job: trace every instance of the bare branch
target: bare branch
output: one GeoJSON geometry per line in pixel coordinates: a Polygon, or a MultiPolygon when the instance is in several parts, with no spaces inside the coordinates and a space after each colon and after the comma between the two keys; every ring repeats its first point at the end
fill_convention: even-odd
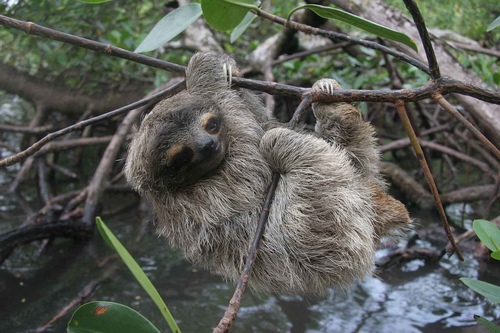
{"type": "Polygon", "coordinates": [[[443,97],[438,91],[433,95],[433,99],[439,104],[448,112],[454,117],[458,120],[478,139],[500,160],[500,152],[485,136],[464,117],[445,99],[443,97]]]}
{"type": "Polygon", "coordinates": [[[405,5],[412,16],[415,24],[419,33],[427,58],[430,70],[430,74],[433,80],[438,80],[441,76],[439,66],[436,57],[424,20],[418,7],[414,0],[404,0],[405,5]]]}
{"type": "Polygon", "coordinates": [[[84,47],[88,49],[129,60],[149,66],[169,71],[182,73],[185,71],[185,67],[133,52],[108,44],[101,43],[88,39],[65,33],[38,25],[32,22],[28,22],[11,18],[0,14],[0,25],[10,27],[19,30],[21,30],[28,34],[37,35],[50,38],[55,40],[74,45],[84,47]]]}
{"type": "Polygon", "coordinates": [[[404,61],[414,66],[424,72],[430,74],[429,69],[424,63],[403,53],[385,46],[381,44],[374,42],[352,37],[344,34],[312,27],[304,24],[292,21],[288,21],[280,17],[273,15],[262,10],[257,11],[252,9],[253,13],[263,18],[286,27],[301,31],[307,34],[320,35],[331,39],[335,41],[345,41],[389,54],[396,58],[404,61]]]}
{"type": "Polygon", "coordinates": [[[453,248],[451,252],[448,252],[449,256],[456,252],[458,258],[462,261],[464,260],[455,241],[443,207],[441,201],[435,182],[431,173],[423,152],[418,140],[412,127],[405,109],[404,102],[400,101],[395,103],[399,115],[403,123],[403,125],[411,141],[419,162],[421,166],[428,184],[430,188],[437,206],[443,225],[445,231],[449,241],[453,248]]]}

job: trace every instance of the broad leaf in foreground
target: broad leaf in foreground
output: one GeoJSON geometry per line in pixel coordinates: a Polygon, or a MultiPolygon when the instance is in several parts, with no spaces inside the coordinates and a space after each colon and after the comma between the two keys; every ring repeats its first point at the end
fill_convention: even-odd
{"type": "Polygon", "coordinates": [[[201,5],[204,17],[208,24],[213,28],[220,31],[228,31],[233,29],[241,23],[250,9],[258,9],[254,4],[254,0],[201,0],[201,5]]]}
{"type": "Polygon", "coordinates": [[[100,333],[113,333],[117,332],[124,333],[160,333],[160,331],[148,320],[138,312],[122,304],[111,302],[90,302],[83,305],[75,311],[68,325],[67,333],[87,333],[91,332],[100,333]]]}

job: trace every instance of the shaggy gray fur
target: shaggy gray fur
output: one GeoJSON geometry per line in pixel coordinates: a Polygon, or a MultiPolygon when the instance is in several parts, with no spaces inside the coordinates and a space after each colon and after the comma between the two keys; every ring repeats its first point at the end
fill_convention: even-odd
{"type": "MultiPolygon", "coordinates": [[[[172,246],[181,250],[188,260],[208,268],[229,280],[236,282],[245,263],[247,254],[273,173],[278,171],[281,176],[274,198],[265,232],[249,281],[250,287],[260,292],[322,294],[329,287],[345,288],[373,272],[375,250],[380,236],[394,228],[404,228],[410,221],[403,205],[385,193],[385,186],[379,174],[378,155],[371,126],[362,121],[357,110],[349,104],[315,104],[315,114],[318,120],[317,131],[322,138],[282,128],[267,129],[270,118],[267,110],[253,94],[247,91],[229,89],[223,69],[224,62],[236,70],[235,62],[224,54],[198,53],[190,61],[187,72],[187,91],[160,102],[145,119],[131,143],[125,169],[127,179],[139,193],[148,198],[156,215],[158,232],[166,238],[172,246]],[[162,123],[169,111],[192,100],[200,108],[206,108],[222,116],[228,145],[223,162],[211,173],[184,187],[172,188],[160,177],[151,172],[152,165],[159,162],[165,152],[155,150],[153,142],[165,139],[164,135],[160,138],[162,123]]],[[[330,80],[314,87],[319,89],[334,82],[330,80]]],[[[176,140],[177,134],[171,132],[169,140],[176,140]]]]}

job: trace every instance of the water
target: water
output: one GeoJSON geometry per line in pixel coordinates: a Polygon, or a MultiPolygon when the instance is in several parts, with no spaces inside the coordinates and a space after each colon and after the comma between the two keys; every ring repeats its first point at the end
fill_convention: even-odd
{"type": "MultiPolygon", "coordinates": [[[[489,319],[500,318],[500,307],[469,290],[458,279],[462,276],[493,280],[494,276],[478,276],[479,262],[465,251],[466,262],[460,262],[453,257],[432,265],[426,265],[420,261],[414,261],[396,269],[380,273],[375,277],[368,278],[347,292],[331,290],[327,297],[320,299],[307,299],[297,296],[260,296],[247,291],[233,330],[235,332],[419,332],[482,332],[473,319],[474,315],[485,316],[489,319]]],[[[36,247],[32,245],[19,249],[0,269],[0,332],[30,332],[42,325],[79,294],[89,282],[110,271],[111,277],[103,281],[90,299],[95,300],[113,300],[132,307],[145,315],[163,332],[169,331],[158,310],[123,265],[115,259],[99,264],[104,259],[113,254],[96,235],[89,244],[76,244],[68,240],[59,240],[45,253],[39,256],[36,247]],[[118,269],[110,269],[115,263],[118,269]]],[[[157,287],[183,332],[209,331],[218,323],[233,293],[233,286],[224,283],[220,278],[186,263],[179,254],[168,248],[163,240],[155,236],[151,224],[144,224],[140,213],[136,210],[125,214],[105,218],[108,225],[127,246],[157,287]]],[[[52,332],[64,332],[69,316],[65,316],[52,327],[52,332]]],[[[432,247],[429,243],[420,242],[419,246],[432,247]]]]}

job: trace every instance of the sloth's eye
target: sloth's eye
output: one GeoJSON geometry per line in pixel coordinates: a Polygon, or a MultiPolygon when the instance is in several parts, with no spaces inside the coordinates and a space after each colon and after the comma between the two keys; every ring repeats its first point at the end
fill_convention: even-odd
{"type": "Polygon", "coordinates": [[[216,134],[219,132],[221,124],[221,119],[218,117],[212,114],[206,114],[202,116],[203,126],[203,128],[210,134],[216,134]]]}
{"type": "Polygon", "coordinates": [[[205,128],[208,133],[213,134],[217,133],[219,129],[219,122],[215,121],[210,121],[205,128]]]}

